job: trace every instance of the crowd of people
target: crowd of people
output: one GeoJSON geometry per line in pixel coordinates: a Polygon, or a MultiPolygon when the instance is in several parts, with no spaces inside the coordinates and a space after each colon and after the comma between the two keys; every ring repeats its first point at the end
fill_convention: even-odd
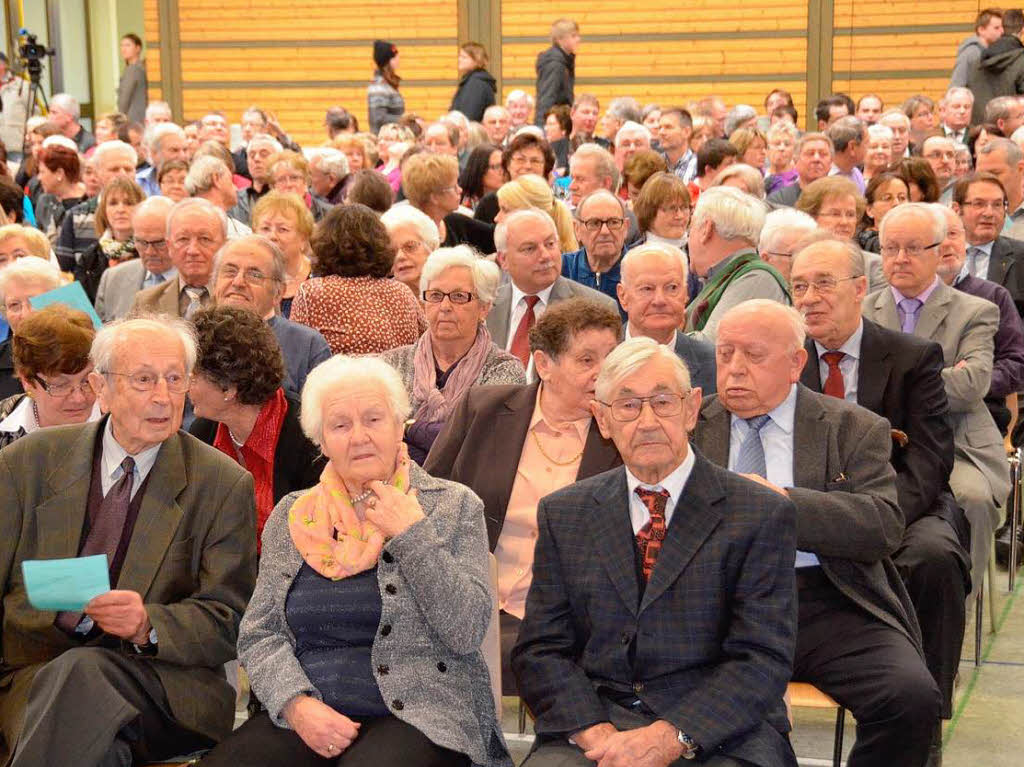
{"type": "Polygon", "coordinates": [[[524,701],[537,736],[526,765],[796,765],[784,696],[789,681],[812,682],[857,719],[850,767],[941,765],[941,720],[950,718],[968,602],[979,597],[992,549],[1006,563],[1010,532],[1004,523],[1024,372],[1024,78],[1005,74],[1024,60],[1024,13],[987,9],[960,52],[949,91],[888,106],[877,94],[831,94],[814,107],[815,130],[802,131],[791,93],[773,87],[758,108],[710,97],[688,104],[643,104],[625,95],[606,105],[574,88],[579,25],[560,18],[537,62],[537,92],[512,91],[501,105],[483,45],[461,45],[452,110],[433,121],[405,111],[397,45],[375,42],[366,132],[342,105],[327,110],[323,145],[300,148],[271,113],[254,105],[240,116],[241,144],[232,146],[229,116],[214,110],[179,126],[165,102],[138,105],[141,43],[124,38],[123,111],[101,116],[89,132],[71,95],[54,95],[48,115],[27,120],[21,166],[0,166],[0,313],[0,485],[3,660],[0,664],[0,755],[9,765],[130,765],[203,750],[202,765],[511,765],[492,684],[524,701]],[[24,561],[106,554],[111,590],[62,612],[36,609],[21,572],[24,561]],[[33,298],[77,281],[103,324],[62,303],[36,309],[33,298]],[[237,657],[252,687],[248,721],[234,730],[235,695],[223,667],[237,657]],[[496,602],[501,660],[487,664],[482,648],[496,602]]]}

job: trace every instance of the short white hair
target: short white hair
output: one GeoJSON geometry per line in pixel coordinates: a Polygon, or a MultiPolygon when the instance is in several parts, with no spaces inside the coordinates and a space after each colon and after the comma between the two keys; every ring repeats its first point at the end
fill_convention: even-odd
{"type": "Polygon", "coordinates": [[[322,172],[339,180],[345,179],[349,172],[349,167],[346,155],[339,150],[329,147],[318,147],[307,150],[306,154],[310,166],[318,165],[322,172]]]}
{"type": "Polygon", "coordinates": [[[219,158],[209,155],[203,155],[195,159],[189,168],[184,184],[186,192],[191,196],[201,195],[209,191],[213,188],[216,178],[224,174],[230,175],[230,170],[219,158]]]}
{"type": "Polygon", "coordinates": [[[570,158],[570,168],[573,162],[590,159],[594,160],[594,172],[600,178],[610,178],[612,182],[611,187],[613,191],[617,191],[620,183],[620,175],[613,156],[607,149],[595,143],[585,143],[580,145],[570,158]]]}
{"type": "Polygon", "coordinates": [[[150,214],[157,214],[163,216],[165,220],[175,203],[170,198],[160,195],[154,195],[144,199],[136,207],[132,218],[133,222],[143,215],[150,214]]]}
{"type": "Polygon", "coordinates": [[[771,143],[779,134],[785,134],[795,142],[798,136],[798,130],[793,124],[787,121],[779,121],[769,127],[766,136],[767,143],[771,143]]]}
{"type": "Polygon", "coordinates": [[[710,187],[700,195],[693,213],[691,229],[702,226],[707,220],[712,222],[719,237],[727,240],[740,239],[754,245],[758,243],[766,215],[766,207],[763,202],[735,187],[710,187]]]}
{"type": "Polygon", "coordinates": [[[194,328],[189,322],[177,317],[156,314],[137,317],[119,319],[105,325],[98,331],[93,341],[90,352],[90,358],[97,372],[104,374],[117,371],[112,371],[117,353],[124,347],[132,347],[130,335],[140,332],[158,332],[177,337],[183,345],[186,375],[191,375],[197,359],[198,345],[194,328]]]}
{"type": "Polygon", "coordinates": [[[868,133],[869,139],[880,139],[887,140],[891,142],[894,138],[894,133],[890,127],[879,123],[868,125],[868,133]]]}
{"type": "Polygon", "coordinates": [[[818,229],[818,225],[814,218],[802,211],[789,207],[782,207],[767,214],[765,218],[758,244],[758,252],[773,251],[780,235],[795,233],[804,236],[812,234],[818,229]]]}
{"type": "Polygon", "coordinates": [[[506,107],[514,101],[519,101],[524,100],[532,107],[534,103],[533,97],[525,91],[520,89],[516,89],[508,93],[505,100],[506,107]]]}
{"type": "Polygon", "coordinates": [[[631,120],[623,123],[616,133],[615,138],[615,146],[618,147],[620,142],[621,137],[631,135],[639,135],[644,137],[649,144],[652,139],[652,135],[650,130],[646,126],[631,120]]]}
{"type": "Polygon", "coordinates": [[[55,134],[45,138],[42,144],[43,147],[60,146],[75,152],[78,153],[78,146],[73,140],[61,134],[55,134]]]}
{"type": "Polygon", "coordinates": [[[645,255],[655,253],[678,261],[682,272],[684,290],[688,279],[688,266],[686,256],[680,248],[665,242],[649,242],[628,250],[621,260],[620,272],[622,283],[632,282],[627,279],[627,273],[635,267],[635,262],[645,255]]]}
{"type": "Polygon", "coordinates": [[[159,113],[171,116],[172,112],[169,104],[165,101],[151,101],[145,111],[145,119],[150,120],[159,113]]]}
{"type": "Polygon", "coordinates": [[[397,205],[390,208],[381,216],[380,220],[390,235],[396,230],[407,226],[412,228],[428,250],[432,252],[440,246],[440,237],[439,230],[435,222],[428,216],[418,209],[411,205],[397,205]]]}
{"type": "Polygon", "coordinates": [[[287,262],[286,257],[278,245],[265,236],[254,233],[226,240],[215,255],[212,272],[215,276],[219,274],[223,258],[234,248],[254,245],[263,249],[271,258],[271,272],[270,277],[274,280],[276,292],[283,293],[287,279],[287,262]]]}
{"type": "Polygon", "coordinates": [[[948,102],[949,99],[958,96],[966,96],[972,105],[974,103],[975,99],[973,92],[968,88],[960,86],[953,86],[948,89],[944,95],[943,100],[948,102]]]}
{"type": "Polygon", "coordinates": [[[62,284],[61,274],[57,266],[46,260],[34,257],[26,257],[15,260],[0,270],[0,309],[3,309],[3,303],[5,299],[9,284],[13,282],[39,284],[50,290],[57,288],[62,284]]]}
{"type": "Polygon", "coordinates": [[[508,233],[513,226],[530,219],[545,222],[557,239],[558,231],[554,221],[548,213],[537,208],[525,208],[513,212],[495,227],[494,238],[496,252],[502,253],[507,251],[508,233]]]}
{"type": "Polygon", "coordinates": [[[398,373],[391,365],[379,358],[335,355],[315,367],[308,375],[301,394],[300,422],[304,433],[312,442],[319,446],[323,445],[323,409],[325,398],[343,391],[353,383],[364,384],[371,380],[383,389],[396,424],[403,424],[411,412],[409,397],[398,373]]]}
{"type": "Polygon", "coordinates": [[[254,147],[259,144],[269,144],[276,154],[284,150],[279,141],[271,135],[263,133],[259,133],[252,136],[246,147],[246,151],[254,147]]]}
{"type": "Polygon", "coordinates": [[[71,95],[67,93],[59,93],[52,96],[50,100],[51,109],[55,107],[71,116],[75,121],[79,120],[81,115],[79,102],[71,95]]]}
{"type": "Polygon", "coordinates": [[[595,384],[595,395],[597,400],[607,402],[619,382],[635,373],[650,361],[660,358],[670,363],[681,392],[686,395],[692,388],[690,374],[686,365],[670,347],[659,343],[649,337],[635,337],[624,341],[612,350],[604,360],[595,384]]]}
{"type": "Polygon", "coordinates": [[[427,258],[422,269],[420,283],[420,292],[427,291],[430,283],[448,269],[461,267],[469,270],[478,302],[492,305],[501,279],[501,272],[497,264],[481,256],[465,245],[435,249],[427,258]]]}
{"type": "Polygon", "coordinates": [[[909,128],[910,124],[910,118],[898,109],[890,109],[883,113],[879,119],[879,123],[884,125],[888,122],[897,121],[902,122],[904,126],[909,128]]]}
{"type": "Polygon", "coordinates": [[[222,235],[226,239],[228,225],[226,213],[220,208],[204,198],[186,198],[174,204],[167,216],[167,239],[172,239],[173,224],[175,217],[184,212],[195,209],[215,219],[220,223],[222,235]]]}
{"type": "Polygon", "coordinates": [[[514,132],[514,137],[517,137],[521,135],[530,135],[542,140],[546,141],[546,138],[543,129],[538,126],[530,124],[522,125],[514,132]]]}
{"type": "Polygon", "coordinates": [[[735,177],[740,178],[749,194],[760,200],[764,200],[766,195],[764,177],[760,170],[756,169],[752,166],[744,163],[733,163],[720,171],[714,178],[711,184],[712,187],[721,186],[728,180],[735,177]]]}
{"type": "Polygon", "coordinates": [[[455,125],[462,131],[468,132],[470,123],[467,117],[461,111],[451,111],[440,118],[440,121],[455,125]]]}
{"type": "Polygon", "coordinates": [[[485,111],[483,115],[483,119],[486,119],[488,114],[504,113],[506,118],[510,118],[508,111],[503,105],[495,104],[488,107],[485,111]]]}
{"type": "Polygon", "coordinates": [[[945,239],[947,232],[947,222],[941,205],[936,203],[917,203],[909,202],[897,206],[889,210],[882,219],[879,225],[879,238],[884,247],[886,236],[886,230],[893,222],[907,218],[913,218],[922,219],[931,226],[933,242],[940,242],[945,239]]]}
{"type": "Polygon", "coordinates": [[[796,309],[791,306],[769,299],[759,298],[745,301],[730,308],[722,316],[720,325],[731,318],[752,314],[760,314],[767,313],[774,314],[786,322],[791,333],[790,339],[791,349],[795,351],[804,347],[806,336],[806,325],[803,315],[796,309]]]}
{"type": "Polygon", "coordinates": [[[163,122],[155,124],[147,130],[148,136],[146,141],[146,145],[151,153],[156,153],[160,151],[160,144],[165,137],[173,134],[185,141],[186,137],[184,131],[181,127],[172,122],[163,122]]]}
{"type": "Polygon", "coordinates": [[[137,165],[138,157],[136,150],[128,143],[118,140],[112,140],[103,142],[96,146],[93,157],[97,167],[101,165],[104,157],[109,154],[119,153],[130,157],[133,165],[137,165]]]}

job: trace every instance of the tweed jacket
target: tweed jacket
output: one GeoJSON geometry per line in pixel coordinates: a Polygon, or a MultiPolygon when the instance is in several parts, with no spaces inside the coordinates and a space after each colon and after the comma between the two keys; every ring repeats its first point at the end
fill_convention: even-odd
{"type": "MultiPolygon", "coordinates": [[[[507,347],[510,339],[510,333],[515,333],[515,329],[509,328],[512,309],[512,282],[506,282],[499,287],[491,310],[486,321],[494,343],[503,349],[507,347]]],[[[553,284],[549,297],[549,306],[561,300],[576,297],[587,298],[618,312],[619,308],[616,301],[603,293],[563,277],[559,275],[553,284]]]]}
{"type": "MultiPolygon", "coordinates": [[[[378,576],[383,604],[380,626],[389,626],[388,632],[377,631],[370,658],[383,697],[395,716],[415,727],[436,744],[468,755],[474,764],[490,767],[512,767],[495,710],[488,669],[480,649],[491,618],[492,603],[481,501],[466,488],[451,482],[435,479],[414,464],[410,464],[410,485],[416,489],[425,518],[386,544],[378,564],[378,576]]],[[[282,711],[294,696],[304,694],[321,699],[295,656],[295,638],[286,621],[285,604],[291,585],[305,562],[293,544],[288,528],[288,513],[301,493],[291,493],[279,502],[263,530],[262,560],[255,591],[243,618],[238,639],[239,658],[247,671],[254,690],[277,726],[288,727],[282,711]]]]}
{"type": "MultiPolygon", "coordinates": [[[[506,352],[492,343],[474,386],[526,384],[526,377],[522,365],[518,358],[506,352]]],[[[409,396],[413,415],[423,402],[414,398],[415,358],[422,337],[417,343],[388,350],[381,355],[382,359],[396,369],[409,396]]]]}
{"type": "MultiPolygon", "coordinates": [[[[162,682],[171,712],[180,723],[216,741],[230,733],[234,720],[234,691],[225,679],[222,665],[237,656],[235,646],[240,617],[253,588],[256,572],[255,519],[252,478],[236,462],[181,431],[164,441],[150,474],[117,587],[140,593],[158,638],[158,654],[137,661],[150,664],[162,682]]],[[[0,702],[0,713],[12,717],[24,710],[29,686],[23,677],[34,675],[42,664],[79,644],[54,626],[55,612],[37,610],[29,605],[21,573],[22,560],[77,557],[85,518],[95,452],[105,420],[80,425],[46,428],[27,435],[0,451],[0,505],[5,515],[4,535],[0,536],[0,577],[3,583],[2,624],[3,659],[0,668],[0,695],[25,697],[0,702]]],[[[124,649],[125,644],[104,634],[88,644],[124,649]]]]}
{"type": "Polygon", "coordinates": [[[719,753],[764,767],[797,764],[785,735],[790,728],[782,698],[791,674],[796,632],[795,575],[795,515],[792,503],[776,493],[715,466],[696,451],[694,468],[677,503],[649,583],[640,590],[625,469],[620,467],[576,483],[544,498],[539,505],[533,580],[512,662],[521,694],[535,716],[539,738],[557,738],[607,719],[605,697],[636,696],[659,717],[688,733],[707,754],[719,753]]]}
{"type": "MultiPolygon", "coordinates": [[[[942,347],[945,366],[942,373],[950,408],[954,433],[955,459],[968,461],[986,477],[994,505],[1003,505],[1010,490],[1009,471],[1002,437],[984,401],[990,385],[994,354],[994,340],[999,320],[999,308],[989,301],[955,290],[940,281],[922,308],[914,333],[917,337],[935,341],[942,347]]],[[[901,327],[892,291],[887,288],[866,296],[863,305],[863,315],[886,328],[899,331],[901,327]]]]}
{"type": "MultiPolygon", "coordinates": [[[[860,406],[822,394],[817,394],[798,383],[793,436],[793,486],[788,493],[796,507],[797,549],[817,554],[823,572],[841,593],[872,615],[906,635],[920,649],[920,631],[910,599],[890,558],[902,541],[905,520],[898,505],[895,472],[890,462],[891,440],[889,422],[860,406]]],[[[695,444],[715,463],[725,468],[729,461],[731,416],[716,395],[703,402],[694,436],[695,444]]]]}
{"type": "Polygon", "coordinates": [[[136,293],[131,309],[131,314],[139,312],[165,314],[173,317],[180,316],[179,301],[179,292],[180,286],[179,279],[175,277],[157,285],[143,289],[136,293]]]}

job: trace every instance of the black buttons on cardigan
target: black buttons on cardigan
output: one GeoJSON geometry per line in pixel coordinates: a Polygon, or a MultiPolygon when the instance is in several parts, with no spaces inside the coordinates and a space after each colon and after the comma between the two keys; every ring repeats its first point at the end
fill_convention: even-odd
{"type": "Polygon", "coordinates": [[[443,662],[438,662],[437,664],[437,668],[439,672],[444,673],[447,671],[447,667],[445,663],[443,662]]]}
{"type": "Polygon", "coordinates": [[[392,708],[397,711],[400,711],[404,709],[404,705],[403,701],[399,699],[392,700],[392,708]]]}
{"type": "Polygon", "coordinates": [[[392,627],[390,624],[386,624],[381,627],[381,636],[387,636],[392,632],[392,627]]]}
{"type": "Polygon", "coordinates": [[[382,555],[382,559],[385,563],[390,564],[394,562],[394,558],[392,554],[388,551],[384,551],[382,555]]]}
{"type": "Polygon", "coordinates": [[[396,586],[393,584],[387,584],[385,587],[385,591],[390,595],[396,594],[397,590],[396,586]]]}
{"type": "Polygon", "coordinates": [[[382,664],[377,667],[378,674],[383,675],[387,675],[389,672],[389,666],[386,664],[382,664]]]}

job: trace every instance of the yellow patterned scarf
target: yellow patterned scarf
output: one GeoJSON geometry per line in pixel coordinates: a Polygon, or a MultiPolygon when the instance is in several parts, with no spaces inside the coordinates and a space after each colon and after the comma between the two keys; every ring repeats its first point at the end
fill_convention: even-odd
{"type": "MultiPolygon", "coordinates": [[[[358,517],[344,483],[331,464],[328,462],[317,485],[298,499],[289,511],[288,522],[293,543],[306,562],[318,573],[333,580],[339,580],[373,568],[376,565],[386,538],[372,522],[358,517]]],[[[409,459],[406,446],[401,443],[395,473],[389,483],[403,492],[409,492],[409,459]]]]}

